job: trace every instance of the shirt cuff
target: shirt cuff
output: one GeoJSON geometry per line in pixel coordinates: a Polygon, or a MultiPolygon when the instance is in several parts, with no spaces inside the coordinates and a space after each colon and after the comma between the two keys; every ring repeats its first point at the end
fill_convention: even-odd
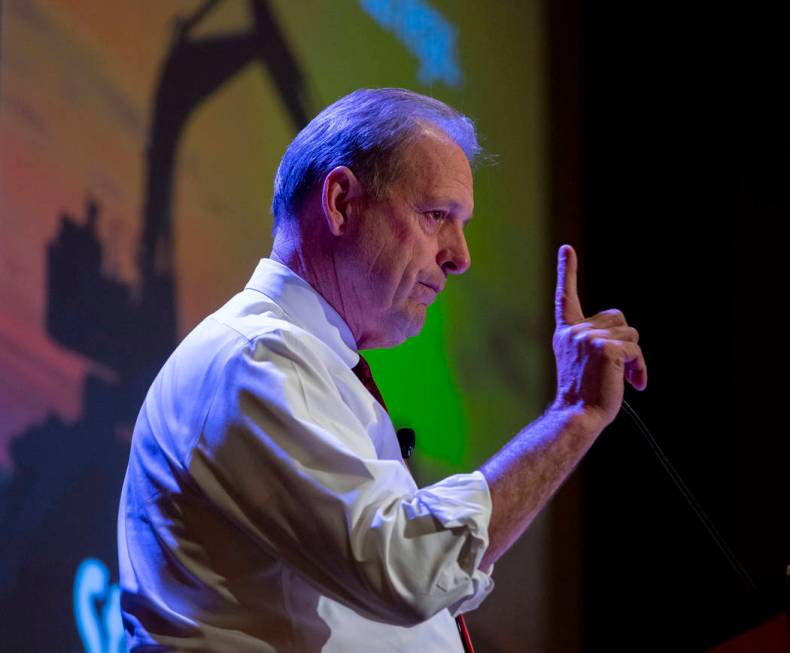
{"type": "Polygon", "coordinates": [[[453,475],[433,485],[423,488],[419,492],[420,499],[445,529],[465,529],[468,540],[454,564],[447,567],[437,585],[445,591],[456,593],[462,588],[461,596],[447,607],[453,616],[476,609],[494,588],[494,582],[491,576],[493,566],[487,573],[478,568],[489,543],[488,530],[492,509],[492,499],[486,479],[479,470],[471,473],[453,475]]]}

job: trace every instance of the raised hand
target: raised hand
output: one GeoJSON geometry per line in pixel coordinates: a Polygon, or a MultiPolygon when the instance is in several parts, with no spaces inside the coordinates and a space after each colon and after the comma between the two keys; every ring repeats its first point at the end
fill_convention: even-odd
{"type": "Polygon", "coordinates": [[[561,408],[576,407],[601,422],[601,428],[610,423],[618,413],[623,398],[624,378],[637,390],[644,390],[647,384],[647,370],[643,355],[638,345],[639,333],[628,325],[621,311],[614,309],[604,311],[585,319],[577,292],[577,260],[575,250],[567,244],[559,248],[555,306],[555,328],[553,344],[557,370],[557,397],[554,405],[561,408]]]}

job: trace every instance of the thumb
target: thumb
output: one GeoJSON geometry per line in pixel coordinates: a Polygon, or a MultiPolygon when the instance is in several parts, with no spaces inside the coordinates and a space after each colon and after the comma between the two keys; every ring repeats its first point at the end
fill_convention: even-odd
{"type": "Polygon", "coordinates": [[[584,316],[577,293],[577,258],[573,247],[569,245],[562,245],[559,250],[558,255],[557,281],[555,299],[555,322],[557,326],[564,324],[571,324],[583,320],[584,316]]]}

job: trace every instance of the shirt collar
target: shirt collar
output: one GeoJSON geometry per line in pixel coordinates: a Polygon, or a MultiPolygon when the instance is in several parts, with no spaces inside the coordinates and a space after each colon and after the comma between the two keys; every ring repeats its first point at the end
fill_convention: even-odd
{"type": "Polygon", "coordinates": [[[307,282],[286,266],[270,258],[262,258],[245,288],[263,293],[281,307],[291,320],[318,338],[329,347],[352,369],[359,361],[359,355],[355,341],[349,326],[334,308],[307,282]]]}

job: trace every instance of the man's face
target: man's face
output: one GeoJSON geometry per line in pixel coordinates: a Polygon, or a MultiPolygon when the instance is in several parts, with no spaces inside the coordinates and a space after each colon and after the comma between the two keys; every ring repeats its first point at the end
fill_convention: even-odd
{"type": "Polygon", "coordinates": [[[471,170],[464,151],[441,131],[433,127],[425,127],[422,133],[403,152],[403,172],[391,186],[384,200],[369,203],[361,212],[351,245],[353,270],[345,294],[349,301],[345,314],[352,314],[353,327],[359,348],[392,347],[419,333],[425,321],[427,308],[443,288],[449,274],[463,274],[472,263],[463,231],[473,212],[473,183],[471,170]]]}

